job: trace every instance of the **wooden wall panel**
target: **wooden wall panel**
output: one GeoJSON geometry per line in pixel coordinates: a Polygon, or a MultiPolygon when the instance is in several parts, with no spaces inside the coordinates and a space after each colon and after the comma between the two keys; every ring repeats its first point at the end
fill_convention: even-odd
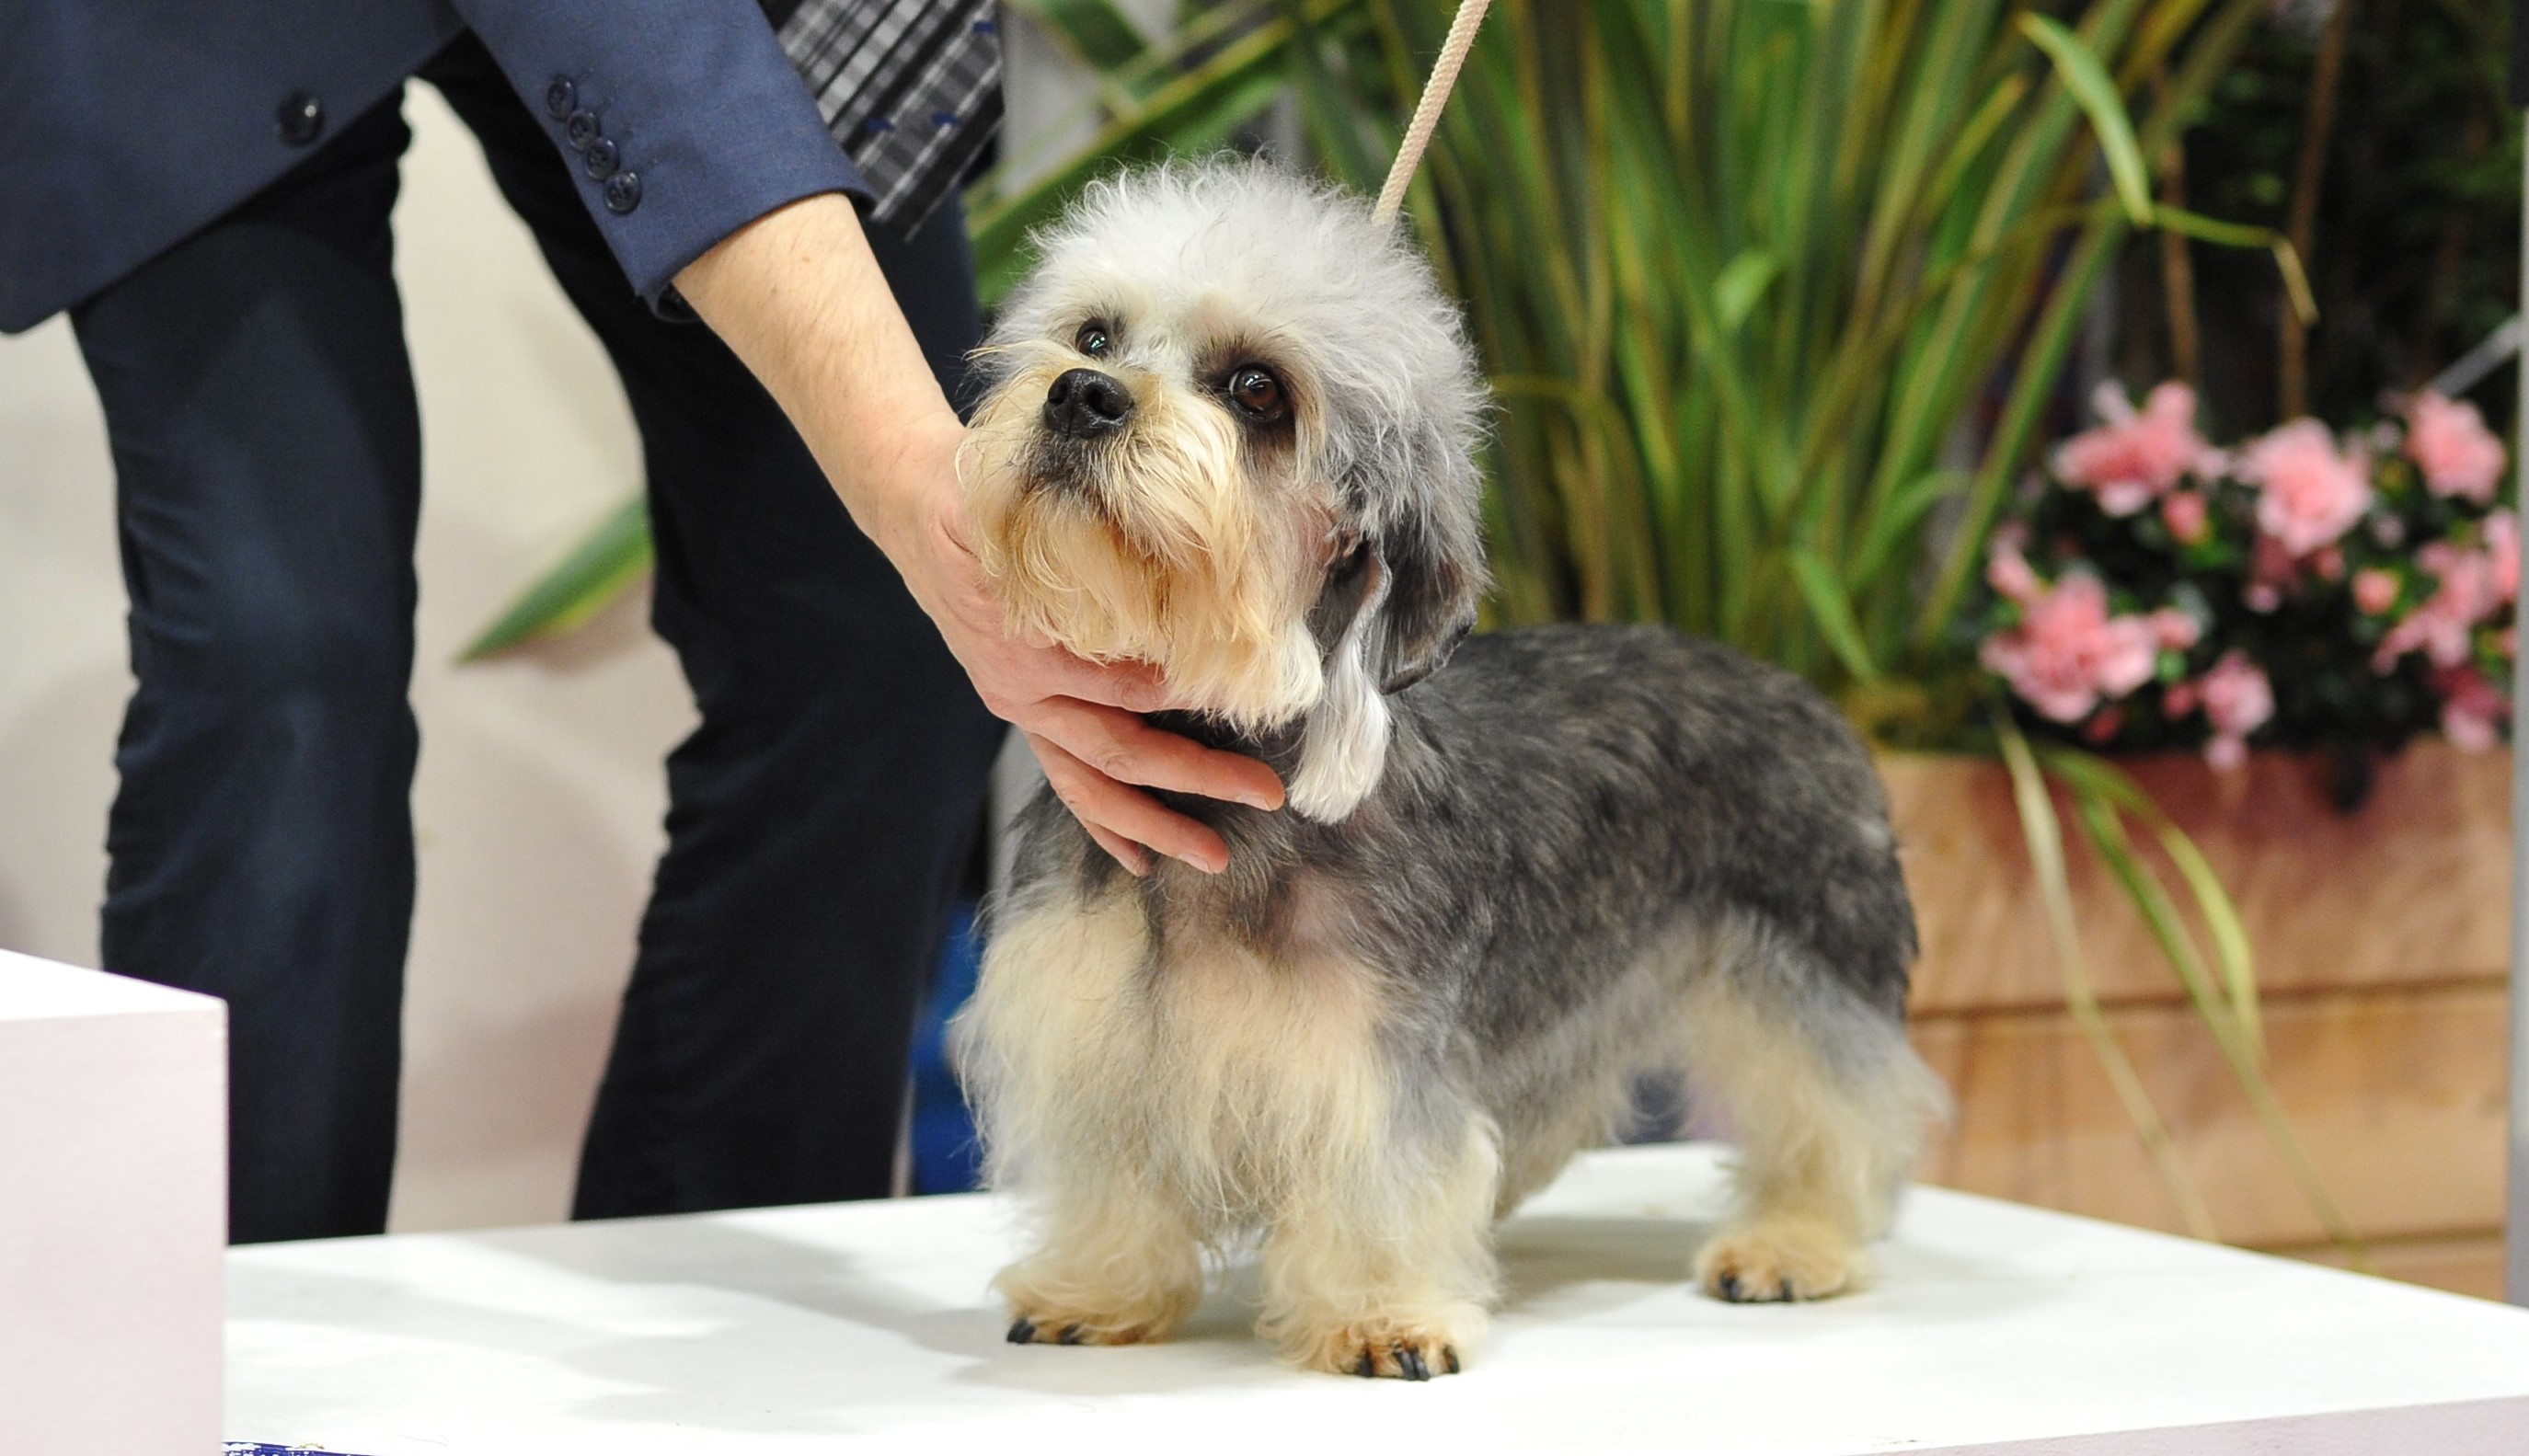
{"type": "MultiPolygon", "coordinates": [[[[2358,815],[2341,816],[2325,802],[2308,763],[2260,753],[2237,775],[2218,775],[2192,755],[2144,759],[2129,766],[2155,799],[2195,838],[2241,907],[2266,989],[2276,993],[2489,977],[2501,974],[2508,958],[2509,766],[2507,754],[2467,754],[2429,740],[2381,768],[2375,794],[2358,815]]],[[[2061,1005],[2061,983],[2005,774],[1990,760],[1891,754],[1880,761],[1924,941],[1912,1004],[1918,1013],[2061,1005]]],[[[2103,998],[2173,1001],[2179,993],[2149,935],[2077,834],[2068,826],[2070,864],[2087,955],[2103,998]]]]}
{"type": "MultiPolygon", "coordinates": [[[[2506,1000],[2501,983],[2481,982],[2426,988],[2388,988],[2280,998],[2267,1008],[2273,1081],[2305,1147],[2357,1232],[2378,1238],[2475,1233],[2501,1224],[2506,1000]]],[[[1915,1022],[1915,1044],[1958,1098],[1958,1119],[1921,1163],[1923,1180],[2124,1222],[2179,1231],[2177,1209],[2089,1050],[2065,1012],[1927,1016],[1915,1022]]],[[[2151,1091],[2227,1241],[2265,1247],[2315,1244],[2325,1237],[2199,1023],[2184,1006],[2132,1006],[2111,1012],[2112,1025],[2151,1091]]]]}
{"type": "MultiPolygon", "coordinates": [[[[2368,1250],[2376,1272],[2386,1277],[2498,1302],[2502,1298],[2503,1270],[2502,1239],[2499,1228],[2476,1234],[2427,1239],[2386,1241],[2368,1250]]],[[[2331,1247],[2280,1251],[2288,1257],[2340,1267],[2345,1267],[2345,1258],[2331,1247]]]]}

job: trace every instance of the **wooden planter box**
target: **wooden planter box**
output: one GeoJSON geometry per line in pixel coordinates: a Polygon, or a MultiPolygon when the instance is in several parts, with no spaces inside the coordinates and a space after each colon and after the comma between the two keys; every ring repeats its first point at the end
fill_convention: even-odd
{"type": "MultiPolygon", "coordinates": [[[[2275,1084],[2321,1175],[2386,1273],[2491,1296],[2500,1290],[2510,833],[2508,754],[2465,754],[2438,741],[2418,744],[2380,771],[2375,794],[2357,814],[2341,816],[2327,804],[2311,765],[2285,755],[2258,755],[2237,775],[2217,774],[2191,755],[2137,760],[2125,766],[2200,846],[2236,899],[2257,955],[2275,1084]]],[[[2146,1226],[2180,1229],[2176,1207],[2063,1005],[2060,976],[2005,772],[1992,760],[1891,754],[1880,762],[1924,940],[1912,997],[1914,1042],[1957,1096],[1959,1116],[1921,1168],[1927,1181],[2146,1226]]],[[[2227,1241],[2281,1252],[2329,1258],[2324,1238],[2139,918],[2069,823],[2068,855],[2083,945],[2115,1031],[2141,1072],[2227,1241]]]]}

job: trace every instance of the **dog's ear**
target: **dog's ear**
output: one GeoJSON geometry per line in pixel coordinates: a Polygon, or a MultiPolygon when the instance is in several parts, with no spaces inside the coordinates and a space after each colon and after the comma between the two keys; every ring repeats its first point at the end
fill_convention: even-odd
{"type": "Polygon", "coordinates": [[[1372,545],[1386,578],[1384,600],[1378,605],[1379,628],[1372,667],[1382,693],[1395,693],[1423,679],[1443,665],[1476,624],[1478,603],[1485,578],[1480,536],[1472,509],[1446,509],[1461,504],[1451,500],[1438,509],[1414,509],[1381,530],[1372,545]]]}
{"type": "Polygon", "coordinates": [[[1288,785],[1287,802],[1300,815],[1325,824],[1343,820],[1376,785],[1382,774],[1391,726],[1377,668],[1371,660],[1381,653],[1383,608],[1391,580],[1378,552],[1367,541],[1355,539],[1340,549],[1309,622],[1324,654],[1323,693],[1305,721],[1297,766],[1288,785]]]}
{"type": "Polygon", "coordinates": [[[1463,452],[1426,454],[1447,466],[1388,495],[1388,511],[1354,527],[1338,551],[1309,621],[1324,655],[1324,694],[1309,717],[1288,799],[1300,813],[1321,822],[1339,822],[1375,788],[1382,775],[1392,724],[1385,696],[1404,690],[1441,667],[1473,627],[1485,577],[1476,507],[1474,467],[1463,452]]]}

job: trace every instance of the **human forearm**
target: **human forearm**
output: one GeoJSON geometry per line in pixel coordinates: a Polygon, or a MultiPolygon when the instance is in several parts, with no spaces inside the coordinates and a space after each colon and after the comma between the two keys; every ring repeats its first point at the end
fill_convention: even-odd
{"type": "Polygon", "coordinates": [[[962,433],[885,280],[849,200],[832,193],[806,198],[763,217],[725,240],[676,275],[677,291],[772,393],[820,462],[857,525],[902,566],[910,537],[922,528],[928,486],[952,456],[962,433]]]}

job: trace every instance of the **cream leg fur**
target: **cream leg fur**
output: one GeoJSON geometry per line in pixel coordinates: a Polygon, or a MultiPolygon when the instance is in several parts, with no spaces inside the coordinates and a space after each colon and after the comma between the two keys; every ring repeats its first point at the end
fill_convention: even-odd
{"type": "Polygon", "coordinates": [[[1376,1159],[1375,1170],[1305,1191],[1280,1213],[1264,1243],[1263,1264],[1266,1307],[1259,1328],[1295,1365],[1341,1374],[1424,1376],[1457,1372],[1484,1330],[1498,1285],[1490,1235],[1501,1165],[1490,1129],[1472,1120],[1460,1138],[1427,1152],[1399,1147],[1376,1159]]]}

